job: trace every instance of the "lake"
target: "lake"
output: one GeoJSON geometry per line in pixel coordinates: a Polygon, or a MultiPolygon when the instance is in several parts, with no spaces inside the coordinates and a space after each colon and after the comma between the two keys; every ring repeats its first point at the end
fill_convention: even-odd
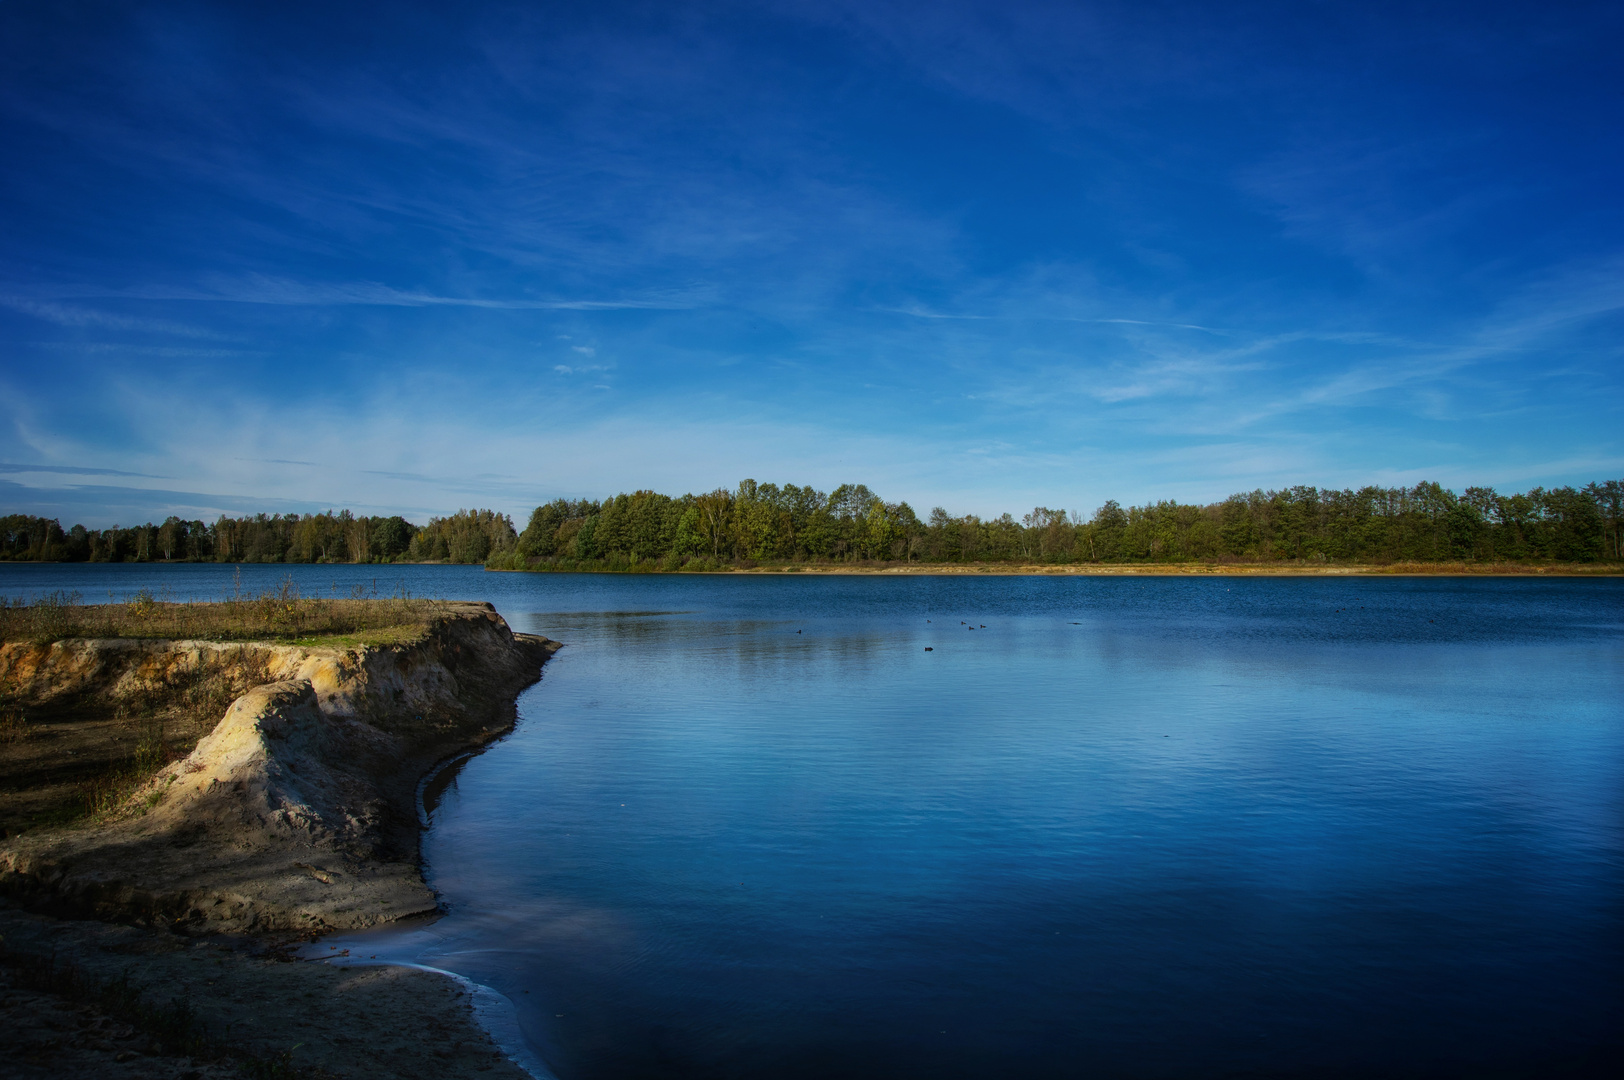
{"type": "MultiPolygon", "coordinates": [[[[427,784],[426,870],[448,913],[433,925],[344,938],[357,951],[453,970],[508,997],[528,1048],[562,1080],[647,1077],[1100,1077],[1549,1075],[1601,1073],[1624,1049],[1624,581],[1420,578],[1153,578],[516,575],[464,567],[242,567],[242,588],[257,591],[291,572],[307,593],[346,593],[356,584],[494,602],[513,626],[567,643],[520,703],[515,733],[427,784]]],[[[232,566],[0,566],[0,593],[77,589],[89,602],[147,587],[174,596],[218,596],[234,587],[232,566]]]]}

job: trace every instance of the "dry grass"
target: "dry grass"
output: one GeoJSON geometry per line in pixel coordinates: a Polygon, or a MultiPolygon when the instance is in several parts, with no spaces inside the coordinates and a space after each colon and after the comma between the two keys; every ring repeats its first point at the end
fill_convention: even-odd
{"type": "Polygon", "coordinates": [[[20,741],[28,736],[31,730],[27,717],[20,705],[12,704],[0,693],[0,743],[11,743],[20,741]]]}
{"type": "MultiPolygon", "coordinates": [[[[146,809],[130,805],[130,796],[164,768],[189,754],[200,738],[213,729],[232,701],[249,689],[270,679],[263,652],[250,646],[204,653],[195,667],[177,669],[108,705],[77,701],[34,707],[19,698],[5,679],[0,678],[0,776],[29,756],[22,742],[39,734],[68,754],[62,761],[74,777],[70,787],[43,818],[35,817],[32,824],[68,825],[146,809]]],[[[19,821],[0,822],[0,834],[19,821]]]]}
{"type": "Polygon", "coordinates": [[[80,787],[84,815],[97,819],[109,816],[118,811],[135,791],[157,773],[159,769],[184,755],[168,744],[166,724],[160,716],[148,716],[140,722],[141,735],[135,750],[127,760],[117,763],[81,782],[80,787]]]}
{"type": "Polygon", "coordinates": [[[290,577],[278,589],[255,596],[240,595],[214,602],[173,602],[144,591],[121,604],[83,605],[79,594],[58,592],[38,598],[32,603],[0,597],[0,641],[48,642],[71,637],[230,641],[264,641],[346,645],[395,643],[416,637],[445,606],[443,602],[400,595],[384,598],[364,595],[360,590],[347,599],[303,597],[290,577]]]}
{"type": "Polygon", "coordinates": [[[1417,562],[1397,562],[1389,564],[1371,567],[1368,572],[1380,574],[1419,575],[1509,576],[1617,576],[1624,568],[1618,563],[1536,563],[1417,562]]]}
{"type": "Polygon", "coordinates": [[[235,650],[225,655],[204,655],[196,668],[178,671],[118,706],[115,717],[120,726],[140,732],[134,751],[80,784],[84,813],[92,818],[102,818],[127,809],[128,797],[165,767],[185,757],[218,722],[232,702],[245,691],[270,679],[263,656],[248,650],[235,650]]]}
{"type": "MultiPolygon", "coordinates": [[[[947,563],[875,562],[841,563],[744,563],[713,566],[710,572],[771,574],[798,573],[834,575],[888,574],[934,576],[974,575],[1031,576],[1170,576],[1193,575],[1232,576],[1345,576],[1368,575],[1452,576],[1624,576],[1624,564],[1617,562],[1592,563],[1438,562],[1346,563],[1308,561],[1249,561],[1227,558],[1217,561],[1100,563],[1037,563],[1003,562],[947,563]]],[[[685,573],[699,568],[691,563],[685,573]]],[[[531,569],[548,570],[547,565],[531,569]]]]}

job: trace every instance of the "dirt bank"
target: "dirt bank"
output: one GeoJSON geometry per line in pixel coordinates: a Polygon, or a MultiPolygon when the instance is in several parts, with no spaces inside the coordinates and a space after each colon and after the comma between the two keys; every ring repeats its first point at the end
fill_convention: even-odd
{"type": "MultiPolygon", "coordinates": [[[[26,829],[0,845],[0,891],[33,908],[98,917],[207,924],[214,930],[309,932],[361,927],[435,909],[435,899],[418,874],[416,784],[427,768],[450,753],[487,742],[511,729],[516,693],[535,679],[556,643],[512,632],[489,604],[447,604],[411,643],[341,648],[110,639],[0,645],[0,675],[23,708],[65,708],[94,724],[128,702],[186,682],[188,673],[224,667],[250,686],[184,760],[168,764],[97,820],[73,826],[26,829]]],[[[41,787],[49,784],[48,768],[36,762],[41,787]]]]}
{"type": "Polygon", "coordinates": [[[514,633],[486,603],[439,604],[415,631],[389,643],[348,647],[127,638],[0,643],[0,681],[12,724],[0,746],[0,938],[0,1010],[15,1075],[112,1076],[308,1075],[313,1076],[523,1076],[475,1023],[464,988],[438,974],[398,968],[342,968],[287,960],[287,942],[436,911],[436,899],[419,874],[417,785],[426,771],[449,755],[483,745],[512,729],[517,693],[535,680],[558,643],[514,633]]]}

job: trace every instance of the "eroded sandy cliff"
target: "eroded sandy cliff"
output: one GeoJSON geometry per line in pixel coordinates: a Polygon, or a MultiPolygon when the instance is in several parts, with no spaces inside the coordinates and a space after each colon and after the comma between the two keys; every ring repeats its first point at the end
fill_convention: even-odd
{"type": "Polygon", "coordinates": [[[220,930],[311,931],[365,926],[435,909],[435,899],[418,874],[416,782],[435,761],[498,737],[512,727],[516,693],[535,680],[557,643],[513,632],[489,604],[447,604],[419,639],[406,644],[328,650],[285,645],[139,640],[78,640],[0,645],[0,676],[19,700],[110,709],[209,665],[248,687],[189,756],[161,770],[108,819],[96,825],[28,832],[0,846],[0,889],[34,907],[90,915],[197,924],[220,930]]]}

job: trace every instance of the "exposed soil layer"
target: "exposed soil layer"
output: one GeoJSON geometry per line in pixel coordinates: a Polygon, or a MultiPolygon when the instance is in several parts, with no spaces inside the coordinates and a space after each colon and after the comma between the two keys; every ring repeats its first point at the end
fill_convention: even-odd
{"type": "Polygon", "coordinates": [[[75,767],[62,757],[115,760],[130,742],[118,715],[130,703],[194,685],[205,671],[217,682],[251,685],[186,757],[161,767],[95,820],[77,825],[28,828],[0,844],[0,890],[28,906],[53,913],[207,925],[213,930],[307,932],[359,927],[435,910],[435,900],[418,873],[416,784],[427,768],[450,753],[488,742],[512,728],[516,693],[535,679],[557,643],[512,632],[489,604],[449,604],[414,642],[339,650],[298,646],[106,639],[0,644],[0,674],[15,701],[28,710],[54,710],[63,733],[44,731],[4,745],[9,787],[7,802],[20,816],[72,783],[75,767]]]}
{"type": "MultiPolygon", "coordinates": [[[[39,676],[58,673],[64,664],[51,662],[50,649],[13,645],[0,649],[0,841],[31,829],[79,823],[117,808],[122,799],[160,767],[185,756],[218,723],[235,697],[271,679],[258,650],[197,648],[196,663],[155,673],[118,693],[107,686],[51,687],[39,676]]],[[[91,654],[109,651],[105,643],[64,643],[66,653],[91,654]]],[[[166,643],[143,643],[136,651],[145,654],[173,651],[166,643]]]]}
{"type": "Polygon", "coordinates": [[[535,680],[558,643],[512,632],[489,604],[445,604],[408,640],[343,648],[240,642],[86,639],[0,643],[0,685],[8,721],[0,737],[0,973],[1,1075],[24,1077],[524,1077],[477,1024],[464,988],[440,974],[399,967],[342,967],[290,960],[284,946],[337,929],[351,929],[436,911],[436,900],[419,873],[417,782],[436,762],[503,736],[514,724],[516,694],[535,680]]]}

